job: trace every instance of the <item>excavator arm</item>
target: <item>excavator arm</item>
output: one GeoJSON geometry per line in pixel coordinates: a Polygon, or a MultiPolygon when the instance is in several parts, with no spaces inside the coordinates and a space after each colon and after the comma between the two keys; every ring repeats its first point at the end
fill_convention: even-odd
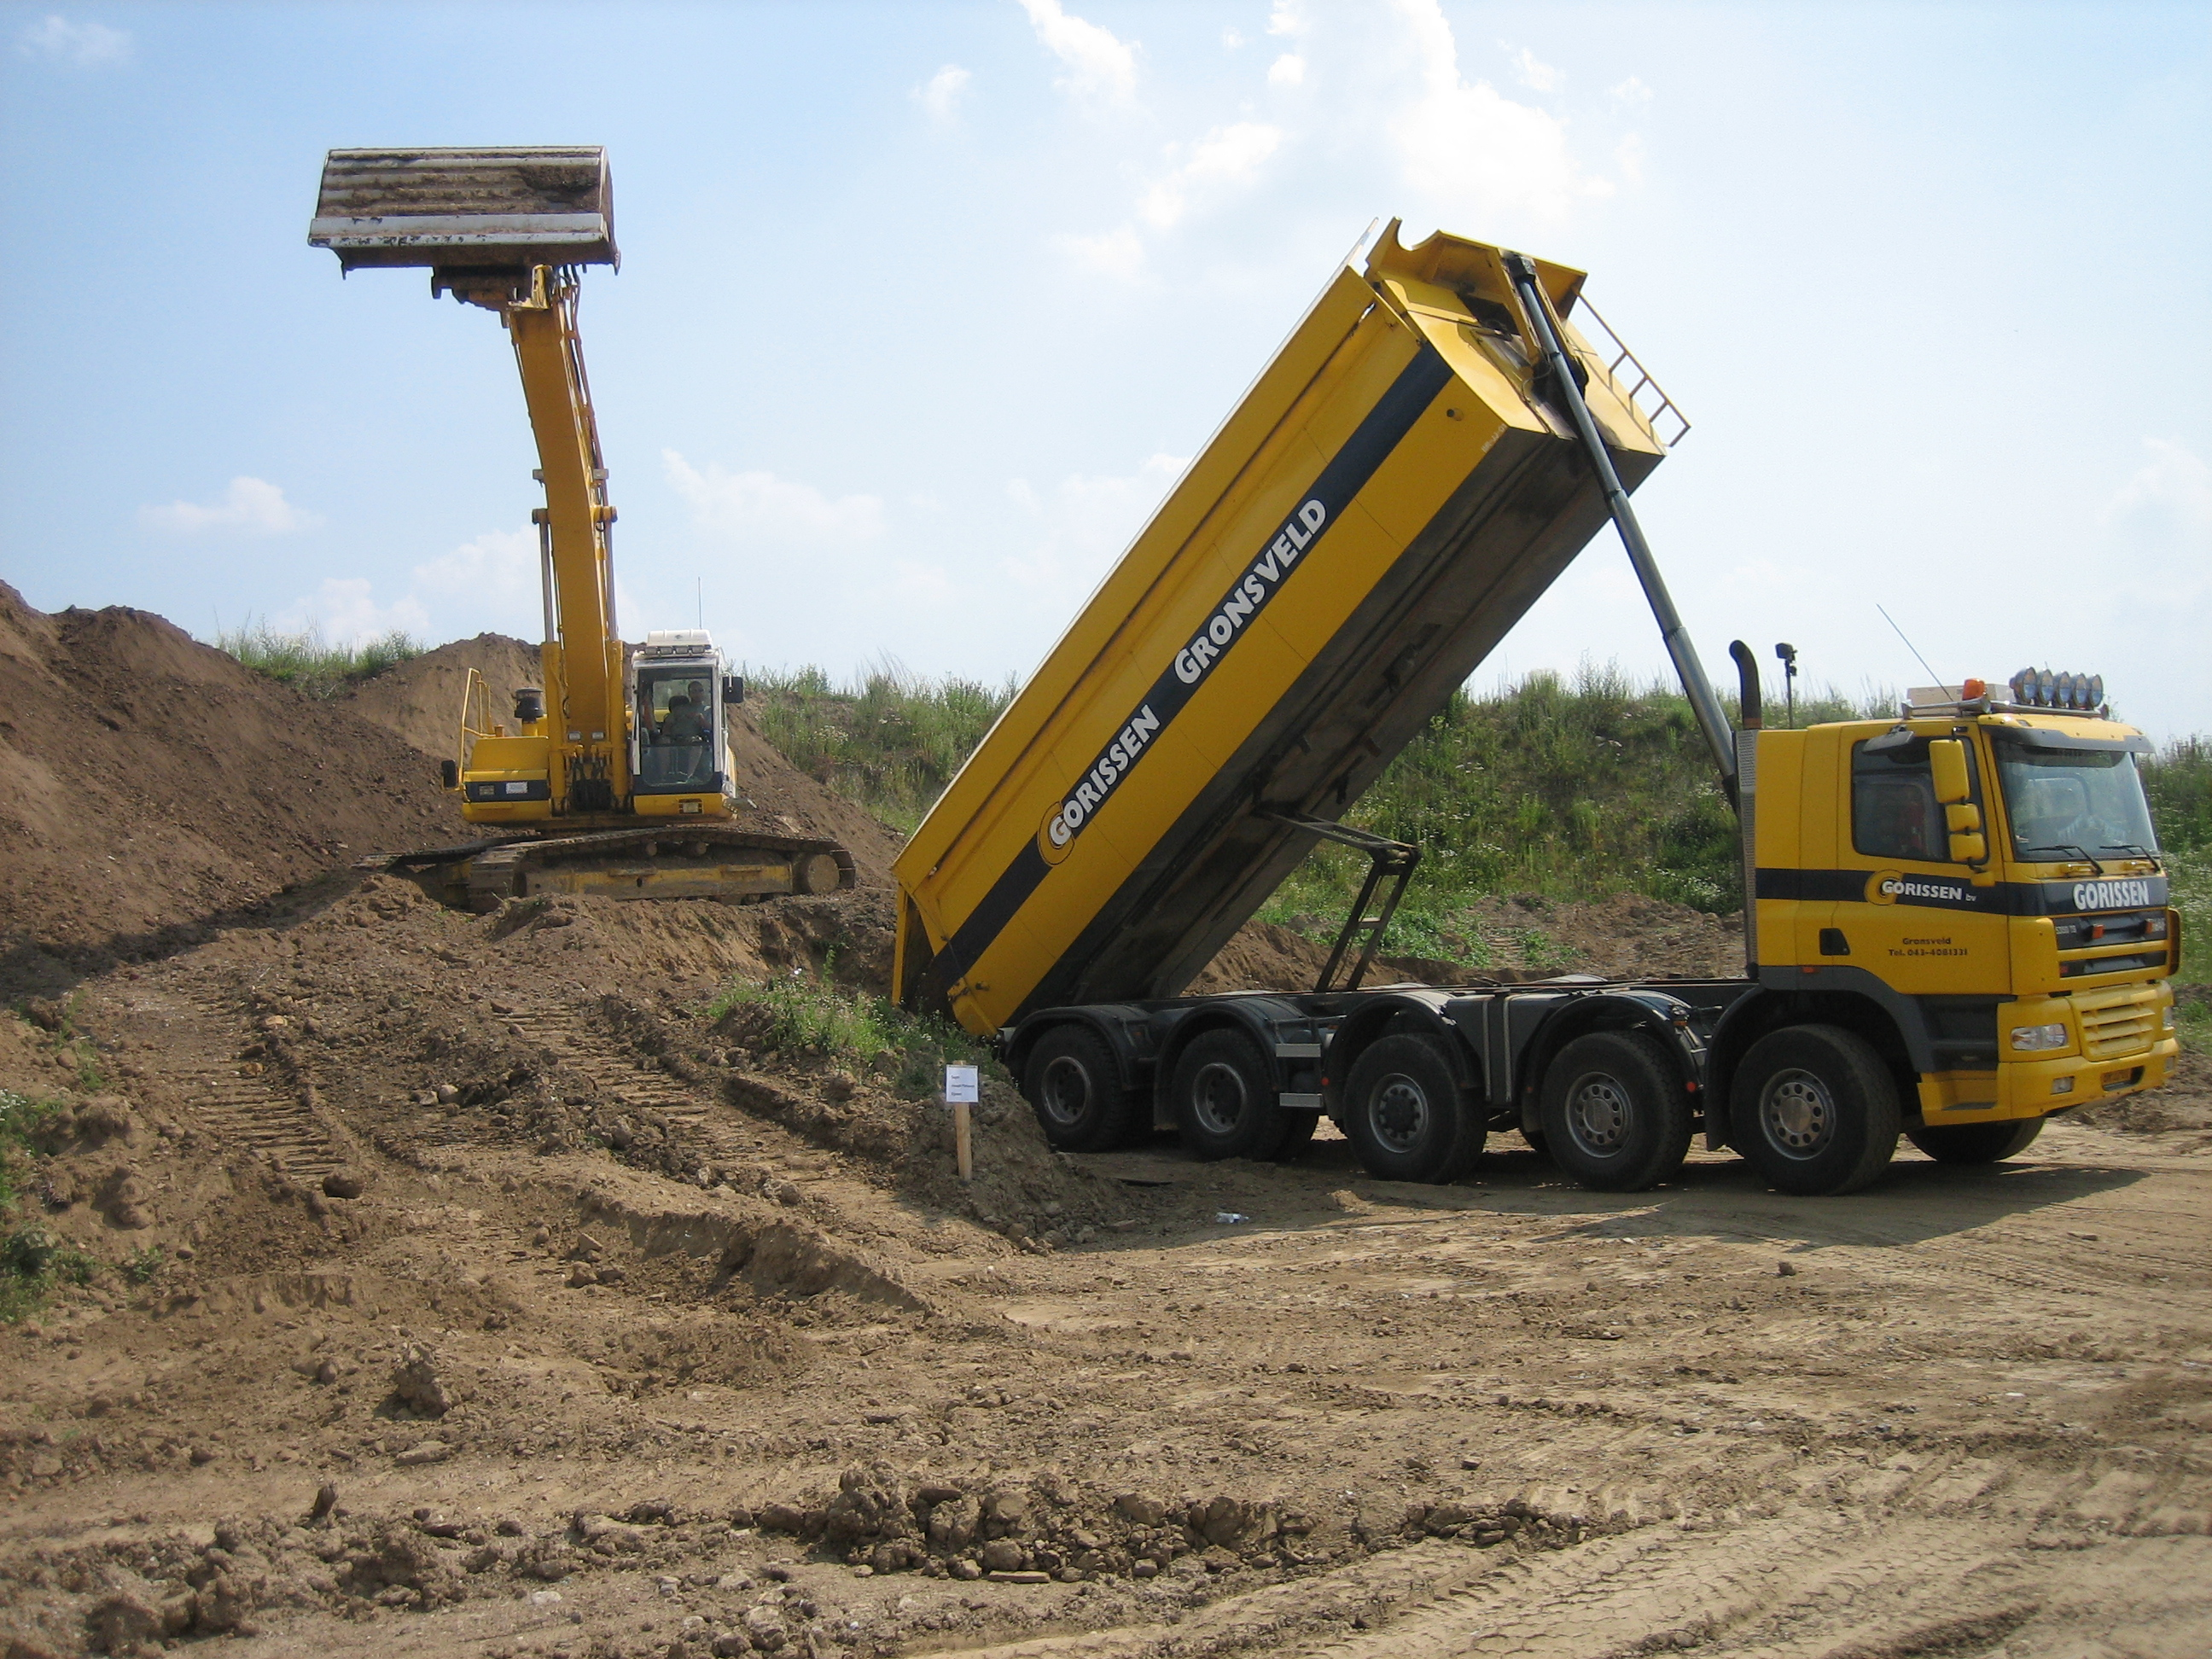
{"type": "Polygon", "coordinates": [[[542,650],[548,701],[546,720],[556,769],[552,793],[576,812],[608,811],[630,791],[623,650],[616,620],[610,544],[616,511],[607,500],[606,477],[576,325],[577,284],[566,271],[539,264],[532,270],[527,291],[514,298],[471,291],[465,296],[483,303],[495,300],[514,344],[538,455],[547,503],[532,514],[539,532],[550,625],[542,650]]]}

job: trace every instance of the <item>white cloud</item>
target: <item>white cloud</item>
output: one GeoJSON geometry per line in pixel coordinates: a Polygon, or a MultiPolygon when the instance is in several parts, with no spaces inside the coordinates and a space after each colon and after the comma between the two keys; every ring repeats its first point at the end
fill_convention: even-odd
{"type": "Polygon", "coordinates": [[[1263,123],[1241,122],[1214,129],[1192,147],[1188,161],[1152,186],[1139,201],[1138,210],[1146,222],[1159,230],[1171,228],[1182,218],[1188,207],[1191,195],[1219,187],[1242,187],[1252,183],[1262,164],[1281,146],[1282,130],[1263,123]]]}
{"type": "Polygon", "coordinates": [[[1308,33],[1312,26],[1299,0],[1274,0],[1270,13],[1267,33],[1273,35],[1294,37],[1308,33]]]}
{"type": "Polygon", "coordinates": [[[535,601],[542,592],[538,539],[532,530],[489,531],[434,559],[413,567],[415,586],[434,594],[459,596],[498,605],[503,612],[514,610],[519,601],[535,601]]]}
{"type": "Polygon", "coordinates": [[[1623,137],[1615,149],[1615,163],[1623,182],[1631,186],[1641,184],[1644,175],[1644,145],[1641,135],[1631,133],[1623,137]]]}
{"type": "Polygon", "coordinates": [[[220,501],[209,506],[179,500],[165,506],[141,506],[138,520],[143,527],[175,533],[195,534],[211,531],[233,530],[257,535],[281,534],[312,527],[321,521],[316,516],[296,508],[286,501],[282,487],[258,478],[242,475],[232,479],[220,501]]]}
{"type": "Polygon", "coordinates": [[[25,56],[71,62],[88,68],[120,63],[129,57],[132,37],[130,33],[94,21],[76,21],[52,13],[21,30],[18,37],[18,50],[25,56]]]}
{"type": "Polygon", "coordinates": [[[1560,82],[1560,72],[1555,68],[1539,60],[1526,46],[1510,51],[1510,58],[1516,80],[1524,86],[1540,94],[1556,91],[1560,82]]]}
{"type": "Polygon", "coordinates": [[[956,64],[948,64],[940,69],[925,85],[916,89],[914,94],[934,125],[951,125],[957,117],[959,105],[973,80],[969,70],[956,64]]]}
{"type": "Polygon", "coordinates": [[[1136,43],[1122,41],[1104,27],[1066,12],[1058,0],[1019,0],[1041,43],[1070,70],[1069,75],[1055,83],[1063,89],[1081,95],[1104,95],[1115,100],[1127,100],[1134,91],[1136,43]]]}
{"type": "Polygon", "coordinates": [[[272,626],[280,633],[307,633],[337,645],[358,645],[398,631],[425,638],[429,631],[429,617],[422,604],[410,595],[386,607],[374,601],[372,583],[366,578],[331,578],[324,580],[314,599],[302,600],[273,619],[272,626]]]}
{"type": "Polygon", "coordinates": [[[2129,478],[2107,504],[2106,518],[2125,542],[2144,549],[2212,556],[2212,467],[2182,443],[2147,438],[2143,444],[2151,459],[2129,478]]]}
{"type": "Polygon", "coordinates": [[[1517,210],[1543,220],[1559,220],[1579,200],[1612,193],[1611,182],[1584,174],[1571,155],[1564,124],[1546,112],[1508,99],[1484,81],[1468,83],[1461,76],[1453,33],[1436,0],[1392,0],[1416,49],[1420,91],[1389,124],[1406,182],[1426,194],[1447,222],[1483,222],[1501,212],[1517,210]]]}
{"type": "Polygon", "coordinates": [[[1026,552],[1003,560],[1002,568],[1011,581],[1046,610],[1062,615],[1081,603],[1132,539],[1188,464],[1188,458],[1155,453],[1128,475],[1069,475],[1046,497],[1023,479],[1011,481],[1007,494],[1037,521],[1036,532],[1026,552]]]}
{"type": "Polygon", "coordinates": [[[1270,85],[1283,87],[1296,87],[1303,84],[1306,70],[1305,59],[1295,53],[1285,53],[1275,59],[1269,68],[1267,79],[1270,85]]]}
{"type": "Polygon", "coordinates": [[[1635,76],[1631,76],[1611,88],[1608,94],[1616,104],[1626,106],[1639,106],[1649,102],[1653,95],[1652,89],[1635,76]]]}
{"type": "Polygon", "coordinates": [[[1133,228],[1127,224],[1096,235],[1063,234],[1054,239],[1056,246],[1080,270],[1124,282],[1134,282],[1145,272],[1146,257],[1144,245],[1133,228]]]}
{"type": "Polygon", "coordinates": [[[675,450],[663,451],[664,467],[670,483],[691,507],[696,523],[738,540],[817,547],[847,545],[875,539],[884,528],[882,502],[875,495],[858,495],[831,499],[811,485],[759,470],[732,473],[712,463],[702,472],[675,450]]]}
{"type": "Polygon", "coordinates": [[[1247,38],[1238,30],[1232,27],[1223,28],[1221,37],[1222,44],[1224,49],[1234,51],[1247,43],[1247,38]]]}

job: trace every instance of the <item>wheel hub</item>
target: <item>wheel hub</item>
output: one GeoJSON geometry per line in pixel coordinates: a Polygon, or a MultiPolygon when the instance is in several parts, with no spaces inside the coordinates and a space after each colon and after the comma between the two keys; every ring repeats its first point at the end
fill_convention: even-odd
{"type": "Polygon", "coordinates": [[[1428,1124],[1430,1108],[1425,1091],[1416,1080],[1402,1073],[1395,1073],[1382,1079],[1372,1096],[1370,1114],[1370,1126],[1377,1140],[1392,1153],[1411,1152],[1421,1141],[1428,1124]]]}
{"type": "Polygon", "coordinates": [[[1073,1056],[1061,1055],[1048,1062],[1042,1079],[1041,1104],[1046,1115],[1057,1125],[1072,1127],[1078,1124],[1089,1106],[1091,1084],[1087,1070],[1073,1056]]]}
{"type": "Polygon", "coordinates": [[[1808,1072],[1794,1069],[1780,1073],[1768,1081],[1761,1103],[1762,1122],[1769,1141],[1776,1149],[1790,1156],[1802,1158],[1814,1157],[1833,1136],[1837,1115],[1834,1103],[1824,1081],[1808,1072]]]}
{"type": "Polygon", "coordinates": [[[1194,1081],[1194,1114],[1202,1128],[1211,1134],[1225,1135],[1233,1133],[1247,1106],[1247,1091],[1244,1079],[1236,1067],[1217,1061],[1202,1066],[1194,1081]]]}
{"type": "Polygon", "coordinates": [[[1567,1121],[1570,1132],[1581,1149],[1597,1156],[1608,1156],[1619,1151],[1629,1133],[1634,1115],[1631,1092],[1616,1079],[1606,1073],[1592,1073],[1577,1080],[1568,1096],[1567,1121]]]}

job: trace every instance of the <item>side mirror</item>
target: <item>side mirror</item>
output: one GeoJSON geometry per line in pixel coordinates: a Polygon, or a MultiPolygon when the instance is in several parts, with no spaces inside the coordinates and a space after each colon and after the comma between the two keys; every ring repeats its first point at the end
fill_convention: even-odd
{"type": "Polygon", "coordinates": [[[744,703],[745,698],[745,682],[744,677],[737,675],[724,675],[722,678],[721,701],[726,705],[744,703]]]}
{"type": "Polygon", "coordinates": [[[453,759],[447,759],[440,761],[440,776],[441,787],[447,792],[458,791],[460,787],[459,761],[453,759]]]}
{"type": "Polygon", "coordinates": [[[1971,793],[1964,744],[1957,738],[1941,738],[1929,741],[1929,755],[1937,801],[1947,806],[1968,801],[1971,793]]]}
{"type": "Polygon", "coordinates": [[[1955,863],[1978,865],[1987,860],[1986,838],[1980,833],[1954,832],[1948,837],[1949,860],[1955,863]]]}

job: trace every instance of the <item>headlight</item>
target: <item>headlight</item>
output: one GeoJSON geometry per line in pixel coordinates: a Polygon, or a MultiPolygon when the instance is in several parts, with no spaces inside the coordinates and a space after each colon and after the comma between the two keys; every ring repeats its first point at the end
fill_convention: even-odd
{"type": "Polygon", "coordinates": [[[2067,1046],[2067,1027],[2061,1022],[2026,1027],[2015,1028],[2010,1033],[2010,1047],[2016,1051],[2037,1051],[2055,1049],[2067,1046]]]}

